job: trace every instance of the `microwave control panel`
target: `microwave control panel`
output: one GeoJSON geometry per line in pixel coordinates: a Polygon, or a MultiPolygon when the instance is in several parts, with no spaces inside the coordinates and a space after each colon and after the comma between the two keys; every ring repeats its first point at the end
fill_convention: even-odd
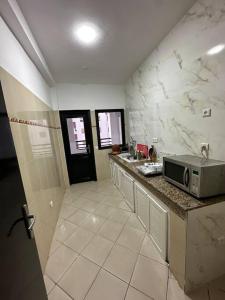
{"type": "Polygon", "coordinates": [[[191,191],[193,194],[198,195],[199,191],[199,171],[195,170],[192,170],[191,179],[191,191]]]}

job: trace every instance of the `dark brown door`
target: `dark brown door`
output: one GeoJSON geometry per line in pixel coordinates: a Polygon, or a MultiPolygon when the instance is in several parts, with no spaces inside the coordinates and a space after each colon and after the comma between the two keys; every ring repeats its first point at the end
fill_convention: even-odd
{"type": "Polygon", "coordinates": [[[62,130],[65,151],[66,157],[67,166],[70,184],[87,181],[96,180],[96,173],[94,155],[93,143],[91,121],[90,115],[90,111],[86,110],[80,111],[60,111],[60,115],[62,130]]]}
{"type": "Polygon", "coordinates": [[[42,274],[38,253],[32,229],[34,225],[35,217],[29,214],[22,181],[12,136],[8,117],[2,91],[0,84],[0,175],[0,270],[1,274],[0,279],[0,298],[6,300],[47,300],[47,297],[42,274]]]}

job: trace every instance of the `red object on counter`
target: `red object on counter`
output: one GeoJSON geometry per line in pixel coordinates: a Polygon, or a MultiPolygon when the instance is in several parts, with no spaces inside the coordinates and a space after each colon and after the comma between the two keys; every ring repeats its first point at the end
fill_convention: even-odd
{"type": "Polygon", "coordinates": [[[148,146],[143,144],[137,144],[136,147],[137,152],[139,152],[139,151],[143,153],[146,158],[148,157],[148,146]]]}

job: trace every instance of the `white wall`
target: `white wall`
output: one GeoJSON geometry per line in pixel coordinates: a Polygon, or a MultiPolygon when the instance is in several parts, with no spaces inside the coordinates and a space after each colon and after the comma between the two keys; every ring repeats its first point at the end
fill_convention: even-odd
{"type": "Polygon", "coordinates": [[[44,102],[51,107],[51,98],[50,89],[36,67],[27,55],[26,53],[15,37],[9,29],[1,17],[0,18],[0,39],[1,43],[0,54],[0,66],[8,72],[24,85],[27,88],[31,91],[44,102]]]}
{"type": "Polygon", "coordinates": [[[109,85],[89,84],[85,85],[77,84],[60,84],[52,89],[52,94],[55,100],[57,97],[58,101],[55,101],[53,105],[55,109],[64,110],[72,110],[87,109],[91,110],[100,109],[116,109],[125,107],[125,100],[124,87],[121,85],[109,85]]]}

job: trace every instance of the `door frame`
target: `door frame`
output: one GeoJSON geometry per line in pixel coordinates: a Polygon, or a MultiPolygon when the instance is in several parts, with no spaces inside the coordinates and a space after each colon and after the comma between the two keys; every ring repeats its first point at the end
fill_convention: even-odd
{"type": "MultiPolygon", "coordinates": [[[[71,180],[68,168],[68,164],[70,163],[69,158],[69,156],[71,156],[70,150],[69,137],[68,132],[67,125],[65,121],[66,119],[65,115],[69,114],[67,116],[72,118],[72,117],[78,113],[87,115],[87,130],[88,132],[85,131],[85,135],[86,133],[90,139],[90,154],[89,154],[91,158],[93,167],[93,178],[89,180],[88,181],[97,181],[97,177],[95,159],[92,130],[91,115],[90,110],[59,110],[60,120],[62,133],[64,149],[66,158],[66,162],[68,175],[70,185],[75,183],[70,183],[73,180],[71,180]]],[[[86,182],[87,180],[78,180],[76,183],[82,182],[86,182]]]]}

